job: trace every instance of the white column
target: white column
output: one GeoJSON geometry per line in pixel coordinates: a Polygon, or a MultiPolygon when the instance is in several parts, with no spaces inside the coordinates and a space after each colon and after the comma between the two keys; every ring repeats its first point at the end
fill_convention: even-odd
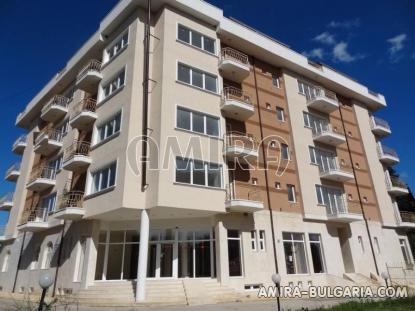
{"type": "Polygon", "coordinates": [[[147,266],[148,258],[149,236],[150,225],[149,222],[149,218],[147,210],[143,209],[141,212],[140,235],[140,241],[139,254],[137,274],[136,301],[144,301],[146,293],[146,286],[147,266]]]}

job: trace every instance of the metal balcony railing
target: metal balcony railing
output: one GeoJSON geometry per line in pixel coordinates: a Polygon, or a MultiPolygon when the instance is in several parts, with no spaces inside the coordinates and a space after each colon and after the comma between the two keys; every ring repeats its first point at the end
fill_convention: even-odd
{"type": "Polygon", "coordinates": [[[47,139],[58,142],[62,142],[63,136],[63,135],[61,131],[58,131],[52,128],[46,128],[40,132],[35,140],[35,145],[39,144],[46,136],[47,138],[47,139]]]}
{"type": "Polygon", "coordinates": [[[221,51],[221,56],[222,60],[228,60],[228,59],[236,61],[244,65],[249,65],[249,57],[245,54],[234,49],[229,47],[225,48],[224,47],[221,51]]]}
{"type": "Polygon", "coordinates": [[[225,186],[227,187],[226,188],[226,201],[239,200],[244,200],[251,201],[262,202],[262,200],[261,191],[257,189],[252,189],[256,186],[245,183],[235,181],[225,186]]]}
{"type": "Polygon", "coordinates": [[[379,156],[391,156],[397,158],[398,158],[398,156],[397,152],[393,149],[389,147],[385,146],[381,144],[379,144],[378,147],[378,152],[379,156]]]}
{"type": "Polygon", "coordinates": [[[329,122],[325,120],[321,120],[321,121],[315,124],[312,128],[312,133],[313,137],[315,137],[324,134],[335,134],[344,136],[344,132],[343,130],[335,129],[333,127],[329,122]]]}
{"type": "Polygon", "coordinates": [[[52,106],[59,106],[64,108],[68,108],[69,98],[66,97],[61,95],[55,95],[42,109],[41,113],[43,114],[47,112],[52,106]]]}
{"type": "Polygon", "coordinates": [[[250,97],[245,94],[244,93],[242,89],[234,87],[225,87],[223,90],[223,96],[224,100],[235,100],[243,102],[246,104],[253,105],[250,99],[250,97]]]}
{"type": "Polygon", "coordinates": [[[319,163],[319,169],[320,173],[327,173],[331,172],[340,171],[349,173],[353,173],[353,171],[352,167],[344,164],[339,164],[337,159],[338,158],[334,157],[333,158],[329,158],[325,159],[325,161],[321,163],[319,163]]]}
{"type": "Polygon", "coordinates": [[[257,150],[258,146],[258,143],[253,136],[245,133],[236,132],[232,131],[225,134],[224,141],[225,139],[225,147],[235,146],[245,148],[243,149],[257,150]]]}
{"type": "Polygon", "coordinates": [[[72,145],[65,149],[63,160],[63,162],[66,162],[76,156],[86,156],[86,157],[90,155],[90,144],[89,142],[81,141],[75,141],[72,145]]]}
{"type": "Polygon", "coordinates": [[[42,179],[55,180],[56,178],[56,170],[57,169],[46,166],[41,166],[34,168],[30,176],[30,179],[29,184],[37,179],[42,179]]]}
{"type": "Polygon", "coordinates": [[[80,80],[91,71],[101,72],[102,63],[100,61],[96,60],[91,60],[89,63],[80,70],[77,76],[77,77],[78,82],[80,80]]]}
{"type": "Polygon", "coordinates": [[[306,97],[308,101],[313,100],[318,97],[324,97],[334,101],[338,102],[338,100],[336,95],[337,94],[329,90],[325,89],[321,87],[314,87],[312,91],[306,93],[306,97]]]}
{"type": "Polygon", "coordinates": [[[398,177],[394,176],[390,176],[389,174],[386,174],[386,182],[388,189],[391,189],[393,187],[403,188],[406,189],[407,187],[406,183],[403,181],[398,177]]]}
{"type": "Polygon", "coordinates": [[[13,149],[15,149],[18,145],[23,143],[24,144],[25,144],[27,139],[27,135],[22,135],[18,138],[17,138],[13,145],[13,149]]]}
{"type": "Polygon", "coordinates": [[[20,163],[16,163],[11,166],[9,168],[6,172],[6,176],[10,174],[14,171],[20,171],[20,166],[21,164],[20,163]]]}
{"type": "Polygon", "coordinates": [[[373,116],[372,117],[372,129],[376,127],[377,126],[384,128],[388,130],[391,130],[390,126],[388,122],[380,118],[373,116]]]}
{"type": "Polygon", "coordinates": [[[96,110],[96,105],[97,101],[91,98],[87,98],[82,100],[74,107],[72,117],[72,119],[79,115],[80,113],[85,112],[95,112],[96,110]]]}
{"type": "Polygon", "coordinates": [[[0,198],[0,206],[6,202],[11,202],[13,201],[13,197],[14,193],[10,192],[4,195],[0,198]]]}
{"type": "Polygon", "coordinates": [[[48,213],[47,208],[45,208],[37,207],[29,213],[28,217],[26,222],[47,222],[48,218],[48,213]]]}
{"type": "Polygon", "coordinates": [[[415,213],[413,212],[408,212],[400,211],[400,215],[402,222],[408,222],[415,223],[415,213]]]}
{"type": "Polygon", "coordinates": [[[80,191],[71,191],[61,195],[58,199],[58,210],[59,210],[71,207],[82,208],[83,208],[84,196],[84,192],[80,191]]]}
{"type": "Polygon", "coordinates": [[[357,215],[361,214],[361,211],[360,202],[348,201],[343,197],[339,198],[338,196],[337,198],[331,199],[334,201],[329,204],[326,205],[326,209],[328,216],[339,216],[348,214],[352,214],[357,215]],[[352,213],[351,210],[355,210],[352,213]]]}

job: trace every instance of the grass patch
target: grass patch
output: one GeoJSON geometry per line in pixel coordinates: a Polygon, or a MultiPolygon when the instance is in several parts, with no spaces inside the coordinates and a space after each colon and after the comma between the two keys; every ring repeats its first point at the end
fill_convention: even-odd
{"type": "Polygon", "coordinates": [[[336,306],[324,309],[325,308],[316,309],[314,310],[327,311],[387,311],[411,311],[415,310],[415,297],[409,297],[411,298],[391,299],[384,300],[378,301],[363,301],[361,302],[355,301],[338,305],[336,306]]]}

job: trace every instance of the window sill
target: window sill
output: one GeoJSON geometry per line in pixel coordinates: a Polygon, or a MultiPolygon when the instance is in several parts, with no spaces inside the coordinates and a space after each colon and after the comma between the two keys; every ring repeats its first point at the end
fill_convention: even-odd
{"type": "Polygon", "coordinates": [[[194,49],[208,55],[212,56],[216,58],[220,58],[219,57],[216,53],[212,53],[208,51],[202,49],[192,45],[186,42],[179,39],[176,39],[176,43],[177,42],[184,45],[194,49]]]}
{"type": "Polygon", "coordinates": [[[120,55],[126,50],[129,44],[128,43],[120,50],[119,50],[117,54],[112,57],[112,58],[108,60],[101,66],[101,70],[103,70],[111,63],[120,55]]]}
{"type": "Polygon", "coordinates": [[[91,151],[92,151],[99,147],[116,138],[120,135],[121,132],[120,131],[116,133],[95,144],[91,146],[91,151]]]}
{"type": "Polygon", "coordinates": [[[116,186],[112,186],[106,189],[102,190],[101,191],[86,195],[84,198],[84,200],[88,200],[104,194],[108,193],[112,191],[116,188],[116,186]]]}
{"type": "Polygon", "coordinates": [[[178,131],[190,134],[195,134],[195,135],[204,137],[218,140],[223,141],[223,140],[224,139],[219,136],[213,136],[206,134],[201,133],[193,131],[180,128],[176,127],[175,126],[175,130],[178,131]]]}
{"type": "Polygon", "coordinates": [[[108,101],[119,93],[124,89],[125,85],[125,84],[119,88],[111,94],[104,99],[103,99],[99,102],[96,104],[96,108],[98,108],[106,102],[108,101]]]}
{"type": "Polygon", "coordinates": [[[206,186],[191,184],[184,183],[178,182],[173,182],[174,185],[182,186],[186,186],[191,187],[200,188],[208,190],[215,190],[222,191],[226,191],[226,189],[221,187],[214,187],[206,186]]]}
{"type": "Polygon", "coordinates": [[[220,97],[222,96],[219,93],[207,90],[193,85],[189,84],[188,83],[177,80],[176,79],[176,83],[193,88],[200,91],[213,95],[220,97]]]}

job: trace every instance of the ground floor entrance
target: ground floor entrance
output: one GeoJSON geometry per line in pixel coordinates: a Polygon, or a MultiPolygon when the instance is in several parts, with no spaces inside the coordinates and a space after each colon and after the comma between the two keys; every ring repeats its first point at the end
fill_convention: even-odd
{"type": "MultiPolygon", "coordinates": [[[[213,229],[195,230],[165,229],[150,230],[147,267],[147,278],[196,278],[215,277],[215,247],[213,229]]],[[[118,230],[116,231],[106,230],[100,232],[98,247],[95,280],[132,280],[137,278],[138,257],[140,245],[140,241],[139,232],[134,230],[118,230]]]]}

